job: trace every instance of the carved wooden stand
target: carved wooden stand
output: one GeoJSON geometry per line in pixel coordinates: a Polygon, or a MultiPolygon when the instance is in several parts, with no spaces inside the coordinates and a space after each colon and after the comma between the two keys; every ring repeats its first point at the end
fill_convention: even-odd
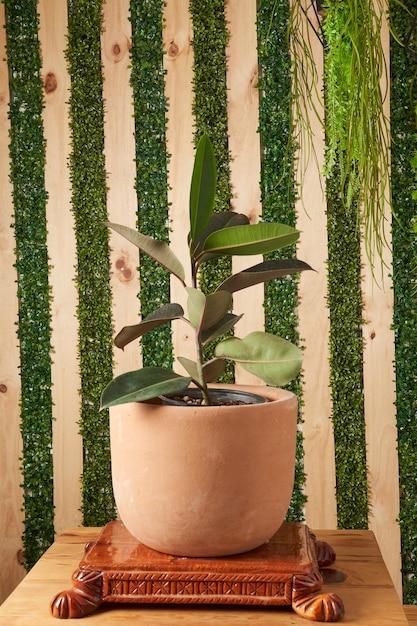
{"type": "Polygon", "coordinates": [[[217,558],[187,558],[168,555],[154,551],[141,544],[130,535],[121,522],[111,522],[105,526],[97,541],[86,544],[85,555],[72,577],[73,587],[58,594],[52,601],[50,607],[52,615],[58,618],[79,618],[91,614],[104,602],[125,603],[169,603],[228,604],[270,606],[290,606],[300,616],[317,621],[335,622],[343,617],[344,609],[342,600],[336,594],[319,592],[323,581],[319,568],[329,566],[335,559],[335,553],[327,543],[319,542],[305,524],[285,523],[270,541],[257,549],[240,555],[217,558]]]}

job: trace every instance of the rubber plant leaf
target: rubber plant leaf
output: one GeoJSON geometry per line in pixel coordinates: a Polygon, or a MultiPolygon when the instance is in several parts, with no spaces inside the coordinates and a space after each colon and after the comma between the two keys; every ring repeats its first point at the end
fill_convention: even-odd
{"type": "MultiPolygon", "coordinates": [[[[214,382],[225,370],[227,363],[226,359],[220,358],[214,358],[207,362],[203,366],[203,371],[206,382],[214,382]]],[[[178,360],[195,382],[200,382],[200,377],[198,372],[197,363],[185,357],[178,356],[178,360]]]]}
{"type": "Polygon", "coordinates": [[[122,374],[113,379],[105,388],[102,394],[100,408],[103,409],[125,403],[143,401],[155,398],[161,395],[166,395],[184,392],[191,382],[191,378],[178,375],[170,370],[156,367],[146,367],[142,369],[122,374]]]}
{"type": "Polygon", "coordinates": [[[215,339],[225,334],[234,327],[239,320],[243,317],[243,314],[239,315],[236,315],[232,313],[228,313],[214,325],[204,330],[201,334],[201,340],[204,347],[206,345],[215,339]]]}
{"type": "MultiPolygon", "coordinates": [[[[212,233],[227,227],[243,225],[249,225],[249,219],[245,214],[236,213],[232,211],[216,213],[212,214],[206,227],[197,239],[191,242],[191,251],[194,258],[201,253],[204,243],[208,236],[212,233]]],[[[208,259],[216,258],[220,255],[212,254],[214,255],[206,254],[201,258],[200,262],[210,260],[208,259]]]]}
{"type": "Polygon", "coordinates": [[[212,294],[206,296],[202,291],[187,286],[186,290],[188,294],[187,308],[190,322],[193,327],[199,331],[212,327],[224,317],[231,305],[232,300],[230,292],[224,291],[218,291],[212,294]]]}
{"type": "Polygon", "coordinates": [[[185,271],[183,266],[179,259],[165,242],[153,239],[153,238],[143,234],[136,230],[122,225],[106,222],[105,225],[121,235],[129,241],[138,247],[141,251],[145,253],[178,278],[185,285],[185,271]]]}
{"type": "Polygon", "coordinates": [[[266,383],[273,386],[281,386],[287,384],[299,373],[302,363],[302,353],[299,348],[282,338],[271,334],[255,331],[241,339],[235,337],[226,340],[218,344],[215,349],[215,356],[230,359],[240,364],[243,369],[259,377],[266,383]]]}
{"type": "Polygon", "coordinates": [[[271,260],[260,263],[231,276],[222,283],[218,288],[220,290],[225,290],[231,293],[247,288],[251,286],[284,276],[307,270],[312,270],[311,266],[304,262],[296,259],[281,259],[279,260],[271,260]]]}
{"type": "Polygon", "coordinates": [[[212,213],[216,187],[216,161],[212,144],[207,134],[203,134],[198,143],[194,163],[190,191],[189,209],[190,215],[190,238],[192,242],[199,236],[206,226],[212,213]]]}
{"type": "Polygon", "coordinates": [[[263,254],[283,248],[296,242],[299,237],[299,231],[288,225],[275,223],[261,223],[247,225],[230,227],[213,233],[207,238],[203,246],[204,252],[217,253],[224,255],[244,255],[263,254]]]}
{"type": "Polygon", "coordinates": [[[130,342],[140,337],[147,332],[161,325],[176,319],[182,318],[184,314],[183,308],[179,304],[173,303],[159,308],[150,314],[137,324],[124,327],[117,335],[115,338],[114,343],[117,347],[122,349],[130,342]]]}
{"type": "Polygon", "coordinates": [[[227,364],[227,360],[222,358],[214,358],[207,362],[203,366],[203,370],[206,382],[210,383],[211,382],[215,382],[221,375],[224,371],[227,364]]]}

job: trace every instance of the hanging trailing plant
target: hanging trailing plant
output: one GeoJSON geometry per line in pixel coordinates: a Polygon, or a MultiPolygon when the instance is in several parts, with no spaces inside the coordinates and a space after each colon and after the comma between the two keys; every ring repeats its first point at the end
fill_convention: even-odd
{"type": "Polygon", "coordinates": [[[366,251],[372,264],[381,257],[385,242],[385,202],[390,199],[389,182],[389,133],[388,122],[384,109],[384,103],[387,93],[382,91],[382,81],[388,74],[381,42],[381,32],[383,21],[384,9],[380,0],[374,3],[367,0],[327,0],[324,4],[325,16],[323,20],[323,27],[325,46],[325,64],[326,152],[325,175],[329,178],[336,163],[339,171],[339,194],[348,211],[356,206],[358,229],[363,228],[366,251]]]}
{"type": "Polygon", "coordinates": [[[16,268],[18,276],[17,294],[19,299],[18,334],[20,353],[21,413],[23,496],[25,518],[23,539],[25,566],[30,569],[54,540],[53,462],[52,449],[51,347],[49,269],[47,246],[46,204],[47,196],[44,177],[45,159],[45,145],[42,116],[43,104],[43,88],[41,78],[41,61],[38,34],[39,23],[36,0],[27,0],[17,3],[6,0],[5,4],[10,96],[10,152],[14,210],[14,225],[16,244],[16,268]]]}
{"type": "Polygon", "coordinates": [[[75,222],[77,261],[77,273],[76,278],[78,290],[79,352],[81,383],[81,406],[80,429],[83,438],[84,460],[82,483],[82,501],[83,523],[88,526],[103,525],[116,516],[111,481],[110,451],[108,413],[99,411],[101,387],[112,378],[113,360],[111,302],[111,294],[109,280],[109,236],[101,224],[107,220],[106,193],[106,177],[104,161],[104,125],[103,116],[101,49],[102,10],[103,0],[71,0],[68,5],[68,45],[66,53],[71,81],[70,108],[70,120],[71,136],[70,175],[72,187],[72,206],[75,222]]]}
{"type": "MultiPolygon", "coordinates": [[[[290,16],[290,8],[287,0],[263,0],[258,3],[257,18],[260,102],[259,121],[259,128],[262,150],[261,181],[262,217],[263,221],[278,221],[292,226],[296,226],[294,165],[295,145],[292,133],[291,61],[287,35],[290,16]]],[[[270,332],[284,337],[297,344],[300,340],[298,329],[298,279],[292,276],[285,279],[278,279],[265,285],[265,297],[264,304],[266,329],[270,332]],[[276,315],[277,308],[280,312],[279,320],[276,315]]],[[[303,465],[303,442],[302,429],[299,429],[297,438],[296,469],[293,495],[287,519],[301,522],[306,499],[304,492],[305,475],[303,465]]],[[[299,377],[291,383],[290,388],[298,397],[302,397],[301,379],[299,377]]],[[[274,253],[273,258],[280,258],[279,253],[274,253]]],[[[295,247],[291,254],[295,257],[295,247]]]]}

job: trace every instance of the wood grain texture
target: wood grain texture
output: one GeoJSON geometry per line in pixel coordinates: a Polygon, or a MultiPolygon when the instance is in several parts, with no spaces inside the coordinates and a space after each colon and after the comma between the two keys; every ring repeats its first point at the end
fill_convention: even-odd
{"type": "Polygon", "coordinates": [[[22,548],[21,536],[23,531],[21,507],[22,503],[20,461],[22,445],[19,427],[20,419],[20,402],[19,354],[16,327],[18,308],[16,289],[16,279],[13,231],[11,227],[13,220],[12,189],[9,181],[8,136],[9,127],[8,116],[9,91],[8,84],[8,71],[5,59],[5,25],[4,5],[0,4],[0,207],[0,276],[1,310],[0,337],[1,346],[0,357],[0,529],[0,604],[4,600],[23,577],[24,571],[19,562],[19,553],[22,548]]]}
{"type": "MultiPolygon", "coordinates": [[[[131,25],[129,19],[129,0],[114,2],[109,0],[104,3],[103,14],[102,53],[103,67],[103,95],[105,103],[105,158],[108,187],[107,202],[109,221],[137,228],[137,201],[135,189],[135,149],[132,92],[130,85],[130,69],[131,25]]],[[[111,233],[111,282],[113,305],[114,328],[116,334],[123,326],[137,323],[140,307],[138,296],[140,286],[138,280],[139,250],[117,234],[111,233]]],[[[115,375],[128,371],[138,369],[141,365],[140,345],[137,341],[130,343],[124,350],[114,349],[115,375]]]]}
{"type": "MultiPolygon", "coordinates": [[[[401,605],[379,551],[372,531],[315,531],[318,541],[326,541],[335,549],[336,559],[334,565],[326,569],[323,590],[338,594],[344,601],[346,613],[343,623],[348,623],[354,626],[407,626],[407,621],[401,605]]],[[[84,543],[98,537],[99,529],[69,529],[55,543],[33,569],[20,586],[0,608],[0,626],[23,626],[57,624],[56,618],[49,615],[49,604],[55,594],[67,586],[83,555],[84,543]]],[[[272,624],[289,626],[296,624],[312,623],[300,618],[290,609],[283,607],[277,609],[220,607],[131,606],[123,605],[103,606],[88,618],[88,624],[122,623],[126,624],[139,622],[147,626],[170,624],[219,624],[236,625],[253,623],[268,626],[272,624]]]]}
{"type": "MultiPolygon", "coordinates": [[[[228,120],[230,160],[230,179],[233,196],[231,204],[234,211],[247,215],[251,223],[257,223],[262,211],[259,182],[260,178],[260,144],[258,128],[259,95],[257,86],[258,78],[256,16],[256,7],[252,0],[229,0],[225,6],[225,14],[230,36],[227,55],[228,120]]],[[[244,312],[244,316],[236,326],[235,335],[242,337],[255,330],[264,330],[264,315],[263,308],[264,286],[261,284],[233,294],[234,312],[238,314],[244,312]]],[[[232,262],[233,272],[235,273],[262,261],[262,256],[235,257],[232,262]]],[[[236,381],[243,384],[261,384],[259,378],[236,366],[236,381]]]]}
{"type": "Polygon", "coordinates": [[[77,296],[74,278],[74,268],[76,261],[74,222],[71,210],[71,192],[67,165],[70,147],[70,135],[68,119],[69,80],[64,53],[66,46],[67,18],[67,0],[58,0],[53,3],[41,0],[39,4],[40,24],[39,34],[43,60],[42,75],[45,104],[43,116],[46,147],[45,183],[48,195],[47,210],[48,236],[48,249],[51,267],[50,272],[52,328],[51,342],[54,350],[52,366],[52,380],[53,416],[54,482],[55,530],[57,534],[69,525],[79,524],[81,520],[80,510],[81,498],[79,485],[82,472],[82,442],[78,427],[80,404],[79,392],[80,384],[77,355],[78,329],[76,314],[77,296]]]}
{"type": "MultiPolygon", "coordinates": [[[[167,0],[164,11],[165,25],[163,36],[164,54],[164,63],[166,71],[166,87],[165,92],[168,102],[167,151],[171,155],[168,170],[168,181],[170,188],[168,193],[170,225],[172,229],[170,243],[172,249],[183,264],[186,272],[186,283],[191,286],[191,273],[188,253],[187,236],[189,229],[189,194],[194,158],[193,140],[195,123],[192,112],[193,94],[193,57],[191,44],[192,29],[187,0],[167,0]]],[[[180,355],[191,359],[195,359],[193,338],[184,323],[173,321],[173,338],[174,356],[180,355]]],[[[178,279],[171,277],[171,301],[186,307],[186,294],[178,279]]],[[[177,371],[181,374],[181,367],[176,363],[177,371]]]]}
{"type": "MultiPolygon", "coordinates": [[[[298,213],[297,226],[301,232],[297,256],[311,265],[315,271],[302,273],[300,277],[299,294],[300,299],[299,318],[299,330],[302,342],[305,347],[303,370],[303,426],[307,500],[306,509],[306,522],[313,527],[335,528],[337,524],[335,490],[335,465],[333,432],[331,420],[331,403],[329,383],[329,314],[326,303],[327,291],[327,238],[326,207],[324,193],[325,180],[319,175],[324,161],[324,135],[321,121],[312,115],[312,131],[314,139],[314,150],[303,140],[299,158],[299,169],[298,174],[303,194],[298,203],[298,213]]],[[[323,67],[323,49],[318,39],[312,38],[312,45],[317,67],[323,67]]],[[[322,103],[317,95],[315,101],[318,112],[322,111],[322,103]]],[[[322,80],[318,75],[317,94],[321,93],[322,80]]]]}

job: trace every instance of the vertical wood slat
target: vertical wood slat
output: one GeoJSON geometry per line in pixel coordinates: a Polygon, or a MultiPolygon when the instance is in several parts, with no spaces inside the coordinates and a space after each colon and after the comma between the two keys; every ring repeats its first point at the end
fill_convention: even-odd
{"type": "MultiPolygon", "coordinates": [[[[163,37],[165,67],[167,72],[166,79],[166,95],[168,102],[167,148],[170,155],[170,161],[168,167],[168,183],[170,187],[168,198],[170,205],[170,225],[172,229],[170,246],[183,264],[186,272],[186,283],[190,285],[190,270],[188,258],[187,236],[188,228],[189,193],[194,157],[193,139],[194,121],[192,112],[193,94],[192,80],[193,76],[193,57],[191,43],[191,23],[187,0],[167,0],[164,11],[165,27],[163,37]]],[[[195,360],[194,340],[183,323],[174,321],[173,326],[173,347],[175,356],[179,355],[195,360]]],[[[185,292],[177,279],[171,278],[171,301],[180,303],[185,309],[186,303],[185,292]]],[[[181,369],[176,362],[175,367],[179,373],[181,369]]]]}
{"type": "Polygon", "coordinates": [[[76,261],[74,223],[71,211],[71,195],[68,168],[70,137],[68,117],[69,80],[64,53],[66,45],[67,19],[67,1],[61,0],[51,3],[46,0],[39,1],[40,26],[40,41],[43,62],[42,77],[44,84],[45,109],[43,114],[46,145],[45,183],[48,194],[47,211],[48,233],[48,251],[51,262],[50,281],[52,296],[52,343],[54,352],[52,358],[52,391],[54,406],[53,438],[54,468],[55,533],[61,533],[64,527],[81,524],[80,508],[81,504],[80,479],[82,472],[82,442],[78,427],[80,401],[77,347],[78,340],[76,311],[77,297],[74,279],[74,268],[76,261]]]}
{"type": "MultiPolygon", "coordinates": [[[[137,228],[137,204],[135,188],[135,151],[132,91],[130,84],[130,68],[131,26],[129,19],[129,0],[121,0],[116,3],[108,0],[104,4],[103,13],[102,55],[103,61],[103,94],[105,105],[105,153],[108,188],[107,204],[110,221],[137,228]]],[[[138,276],[139,252],[137,248],[116,234],[111,234],[111,279],[114,325],[116,334],[123,326],[137,323],[140,307],[138,297],[139,287],[138,276]]],[[[116,348],[114,352],[115,366],[115,375],[128,371],[138,369],[141,365],[140,349],[137,341],[128,345],[123,351],[116,348]]]]}
{"type": "MultiPolygon", "coordinates": [[[[314,154],[307,146],[299,158],[299,171],[300,189],[304,192],[298,203],[298,213],[297,226],[301,232],[297,256],[311,265],[316,272],[303,272],[300,277],[299,292],[300,301],[299,316],[299,332],[305,348],[303,368],[303,416],[304,422],[303,426],[307,501],[306,508],[306,522],[313,528],[337,528],[335,488],[335,458],[331,411],[329,357],[329,313],[326,305],[327,289],[327,241],[326,208],[324,193],[324,181],[319,174],[323,166],[324,148],[324,135],[320,120],[310,111],[314,141],[314,154]]],[[[322,110],[319,96],[322,92],[322,78],[320,69],[323,65],[323,48],[318,39],[311,34],[311,43],[318,74],[317,78],[315,104],[318,111],[322,110]]]]}
{"type": "MultiPolygon", "coordinates": [[[[259,97],[257,86],[258,76],[257,53],[256,4],[250,0],[230,0],[225,5],[225,14],[230,37],[228,46],[227,60],[228,116],[230,160],[230,176],[233,198],[231,203],[234,211],[248,215],[251,223],[257,223],[262,211],[260,193],[260,143],[257,131],[258,127],[259,97]]],[[[244,316],[236,326],[235,335],[242,337],[255,330],[264,330],[264,317],[263,308],[264,288],[261,284],[234,294],[234,313],[239,314],[244,312],[244,316]],[[251,306],[246,306],[250,300],[251,306]]],[[[234,257],[233,262],[233,272],[235,273],[262,261],[262,255],[245,257],[234,257]]],[[[243,384],[261,384],[260,378],[244,371],[238,364],[236,368],[236,381],[243,384]]]]}
{"type": "Polygon", "coordinates": [[[19,551],[22,549],[23,515],[21,511],[22,503],[20,460],[22,445],[19,427],[20,419],[20,402],[19,354],[16,327],[18,308],[16,284],[17,276],[13,266],[15,261],[14,252],[15,243],[12,229],[13,215],[12,190],[9,180],[9,164],[8,153],[9,135],[8,106],[9,100],[8,73],[5,49],[6,41],[4,4],[0,3],[0,181],[0,289],[1,297],[0,314],[1,318],[0,329],[1,334],[0,341],[0,487],[0,604],[9,594],[24,576],[24,571],[18,560],[19,551]]]}

